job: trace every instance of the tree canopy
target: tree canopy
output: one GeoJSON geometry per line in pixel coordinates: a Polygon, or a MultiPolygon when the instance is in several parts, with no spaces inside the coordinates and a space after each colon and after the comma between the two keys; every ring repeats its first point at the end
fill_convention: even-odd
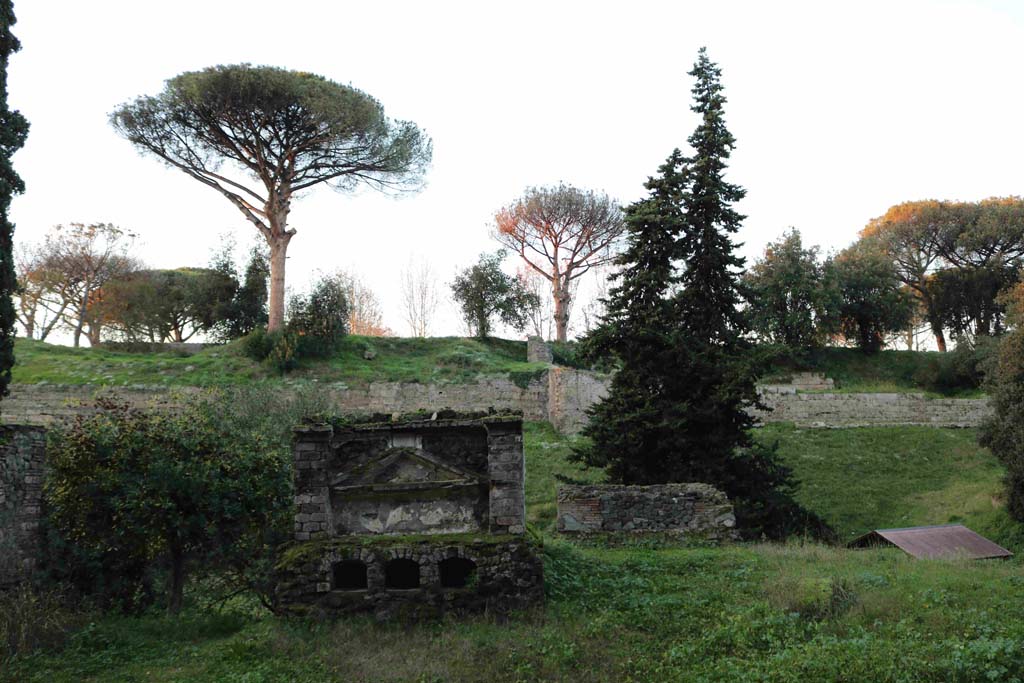
{"type": "Polygon", "coordinates": [[[156,96],[145,96],[120,106],[110,117],[115,129],[144,153],[150,154],[222,194],[254,225],[270,247],[269,331],[279,331],[284,325],[285,263],[287,247],[296,230],[287,226],[292,200],[300,193],[323,182],[343,191],[365,184],[378,189],[413,189],[419,184],[432,153],[430,139],[412,122],[387,119],[380,103],[365,93],[314,74],[266,66],[237,65],[215,66],[200,71],[183,73],[167,81],[163,92],[156,96]]]}
{"type": "Polygon", "coordinates": [[[451,285],[452,297],[460,307],[463,319],[473,335],[482,338],[489,337],[492,327],[492,319],[496,316],[505,324],[521,331],[527,324],[528,310],[538,304],[536,296],[527,290],[519,280],[504,273],[500,267],[506,253],[500,250],[493,254],[481,254],[477,263],[459,272],[451,285]]]}
{"type": "Polygon", "coordinates": [[[28,132],[28,123],[20,113],[9,108],[7,101],[7,69],[10,55],[20,49],[20,43],[11,32],[11,28],[16,21],[11,0],[0,0],[0,399],[7,394],[14,358],[14,341],[16,317],[12,298],[17,286],[13,246],[14,225],[10,222],[8,214],[12,197],[24,190],[23,182],[13,168],[10,157],[23,146],[28,132]]]}
{"type": "Polygon", "coordinates": [[[748,270],[744,278],[752,304],[749,308],[751,326],[763,340],[797,349],[805,349],[819,345],[825,340],[830,300],[829,291],[824,285],[824,274],[817,247],[804,247],[799,231],[791,229],[778,240],[767,245],[763,257],[748,270]]]}
{"type": "Polygon", "coordinates": [[[521,197],[496,213],[494,235],[498,241],[519,255],[530,268],[550,283],[554,305],[554,317],[557,341],[566,342],[571,297],[575,281],[593,268],[609,262],[614,255],[614,247],[623,230],[622,210],[616,202],[606,195],[562,184],[556,187],[529,188],[521,197]]]}

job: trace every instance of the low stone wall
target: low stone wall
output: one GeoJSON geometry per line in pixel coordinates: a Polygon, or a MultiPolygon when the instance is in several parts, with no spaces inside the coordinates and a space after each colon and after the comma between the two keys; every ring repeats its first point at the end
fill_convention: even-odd
{"type": "MultiPolygon", "coordinates": [[[[349,413],[405,413],[444,407],[459,411],[474,411],[489,408],[520,410],[526,420],[548,420],[548,378],[542,375],[522,385],[504,376],[483,377],[475,383],[464,384],[372,383],[364,387],[349,387],[343,384],[324,384],[320,388],[335,411],[349,413]]],[[[0,423],[47,425],[90,411],[90,407],[82,405],[102,395],[115,397],[133,406],[163,405],[172,408],[190,395],[203,390],[193,387],[68,385],[45,384],[12,384],[10,396],[5,398],[0,423]]]]}
{"type": "Polygon", "coordinates": [[[557,531],[569,534],[583,534],[617,532],[647,533],[652,532],[665,532],[697,535],[710,538],[730,537],[736,522],[732,505],[724,493],[707,484],[691,483],[647,486],[593,485],[560,487],[557,496],[557,531]]]}
{"type": "MultiPolygon", "coordinates": [[[[565,367],[552,367],[539,376],[518,384],[506,376],[486,376],[467,384],[372,383],[365,387],[348,387],[342,384],[325,384],[321,388],[336,412],[377,413],[411,412],[446,407],[465,412],[489,408],[520,410],[526,420],[548,420],[562,433],[577,433],[587,422],[586,409],[605,396],[611,381],[609,376],[565,367]]],[[[803,428],[905,425],[921,425],[941,427],[976,427],[991,413],[987,399],[930,399],[921,394],[801,393],[792,385],[762,386],[762,399],[772,411],[757,413],[762,422],[792,422],[803,428]]],[[[86,410],[81,404],[102,393],[116,396],[134,406],[155,404],[172,406],[197,389],[188,387],[105,387],[85,385],[20,385],[12,385],[0,419],[3,423],[48,425],[55,420],[70,418],[86,410]]]]}
{"type": "Polygon", "coordinates": [[[910,425],[965,428],[979,426],[992,412],[987,399],[931,399],[917,393],[776,393],[771,391],[762,393],[762,399],[772,411],[756,413],[763,422],[790,422],[802,428],[830,428],[910,425]]]}
{"type": "Polygon", "coordinates": [[[39,427],[23,426],[0,426],[0,586],[16,582],[29,574],[36,566],[38,547],[43,473],[45,457],[45,431],[39,427]]]}
{"type": "Polygon", "coordinates": [[[353,538],[305,542],[288,550],[278,568],[278,595],[284,608],[291,613],[318,616],[332,616],[350,613],[372,613],[380,620],[395,618],[418,619],[440,616],[445,613],[485,612],[502,614],[543,602],[543,563],[529,542],[521,537],[456,536],[379,538],[367,543],[353,538]],[[415,564],[415,576],[404,575],[402,585],[389,585],[389,564],[395,561],[415,564]],[[446,563],[454,560],[461,571],[446,575],[446,563]]]}

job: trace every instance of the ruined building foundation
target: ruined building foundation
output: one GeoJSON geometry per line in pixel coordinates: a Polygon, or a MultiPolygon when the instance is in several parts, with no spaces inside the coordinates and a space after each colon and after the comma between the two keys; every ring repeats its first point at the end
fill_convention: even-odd
{"type": "Polygon", "coordinates": [[[542,562],[525,536],[524,464],[521,415],[440,416],[436,415],[342,426],[319,424],[296,429],[294,441],[295,495],[294,543],[279,563],[279,597],[291,612],[327,615],[354,612],[373,612],[378,618],[434,616],[444,612],[488,611],[501,612],[526,607],[543,599],[542,562]]]}

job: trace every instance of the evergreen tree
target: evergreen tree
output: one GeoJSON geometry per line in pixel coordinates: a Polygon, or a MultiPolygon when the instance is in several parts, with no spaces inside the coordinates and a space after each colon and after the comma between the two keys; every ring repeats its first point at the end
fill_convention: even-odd
{"type": "Polygon", "coordinates": [[[7,68],[10,55],[20,49],[20,44],[10,30],[16,21],[11,0],[0,0],[0,399],[7,394],[14,358],[15,312],[12,299],[17,284],[14,266],[13,240],[14,226],[9,220],[9,208],[12,197],[24,190],[23,183],[11,165],[11,155],[22,147],[28,132],[28,123],[19,112],[10,110],[7,104],[7,68]]]}
{"type": "Polygon", "coordinates": [[[649,197],[627,208],[627,249],[617,261],[620,268],[602,325],[584,344],[590,356],[614,358],[620,365],[606,399],[593,407],[586,431],[591,446],[576,453],[576,458],[589,465],[605,467],[612,481],[628,484],[703,482],[716,486],[732,498],[744,533],[779,538],[799,529],[827,533],[825,524],[792,501],[795,485],[790,470],[776,461],[774,451],[755,444],[749,433],[755,422],[747,410],[757,404],[752,350],[744,337],[748,327],[739,305],[744,299],[740,279],[744,263],[731,239],[743,219],[731,206],[744,196],[744,189],[723,180],[734,139],[725,127],[720,72],[702,49],[691,75],[695,77],[693,110],[703,119],[689,140],[695,154],[685,159],[677,149],[660,169],[660,177],[648,181],[649,197]]]}

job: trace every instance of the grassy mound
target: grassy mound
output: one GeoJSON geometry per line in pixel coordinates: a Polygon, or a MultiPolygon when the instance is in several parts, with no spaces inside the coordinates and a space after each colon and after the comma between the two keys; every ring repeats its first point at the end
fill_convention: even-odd
{"type": "Polygon", "coordinates": [[[426,382],[468,382],[481,375],[505,375],[524,386],[543,369],[543,365],[526,363],[526,342],[496,339],[482,340],[459,338],[382,338],[349,336],[335,358],[307,362],[284,378],[265,366],[246,357],[239,343],[206,349],[194,355],[175,353],[134,353],[96,348],[73,348],[24,339],[17,339],[15,349],[17,361],[12,373],[14,383],[37,383],[127,385],[136,384],[159,385],[220,386],[256,381],[311,380],[361,385],[377,381],[426,382]]]}

